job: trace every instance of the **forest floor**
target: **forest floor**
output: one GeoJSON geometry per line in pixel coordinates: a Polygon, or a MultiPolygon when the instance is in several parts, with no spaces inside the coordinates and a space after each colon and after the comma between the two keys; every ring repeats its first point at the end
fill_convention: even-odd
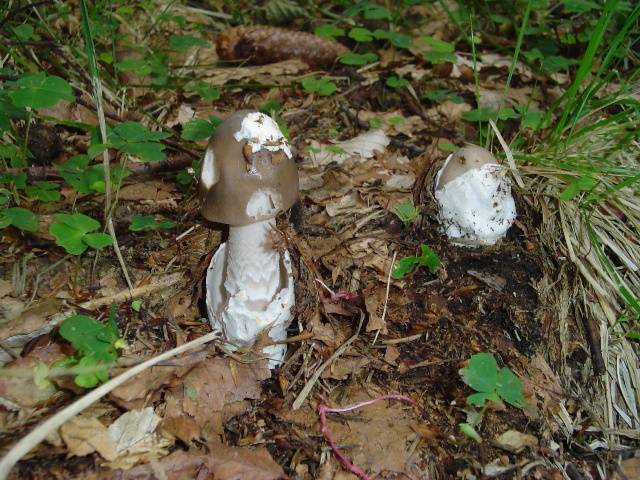
{"type": "Polygon", "coordinates": [[[296,302],[284,363],[271,371],[256,347],[229,354],[221,337],[166,360],[107,393],[22,454],[8,478],[231,479],[352,479],[357,473],[339,459],[328,438],[370,478],[446,479],[451,478],[640,479],[638,325],[638,152],[638,7],[621,2],[560,2],[553,8],[530,0],[514,15],[512,2],[399,2],[397,8],[370,3],[267,1],[256,7],[219,2],[130,1],[91,2],[85,18],[76,2],[11,2],[0,18],[4,42],[0,67],[0,158],[0,357],[0,449],[3,457],[18,440],[93,388],[150,358],[209,333],[203,279],[212,256],[225,237],[225,228],[200,217],[197,180],[203,151],[219,120],[240,109],[256,109],[275,117],[291,143],[300,177],[299,203],[278,218],[279,247],[290,252],[294,270],[296,302]],[[434,177],[450,153],[467,144],[485,145],[507,166],[519,216],[503,240],[492,246],[455,246],[441,230],[434,193],[434,177]],[[233,25],[255,23],[283,27],[248,58],[220,59],[215,40],[233,25]],[[393,274],[401,260],[421,252],[424,245],[440,266],[393,274]],[[401,395],[321,419],[318,408],[344,406],[396,394],[401,395]],[[512,378],[524,401],[514,400],[496,378],[497,369],[512,378]],[[467,399],[479,389],[495,399],[474,405],[467,399]],[[333,59],[329,64],[314,63],[320,53],[333,59]],[[292,35],[302,30],[327,40],[292,35]],[[63,322],[76,321],[73,333],[63,322]]]}

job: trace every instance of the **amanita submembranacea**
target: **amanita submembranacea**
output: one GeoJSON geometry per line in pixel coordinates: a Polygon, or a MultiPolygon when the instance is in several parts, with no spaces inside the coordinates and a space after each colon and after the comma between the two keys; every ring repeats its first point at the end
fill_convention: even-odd
{"type": "Polygon", "coordinates": [[[513,223],[517,215],[514,201],[511,191],[510,180],[505,169],[489,151],[477,146],[467,146],[450,155],[436,177],[435,196],[438,206],[438,216],[446,235],[455,243],[467,246],[492,245],[504,236],[513,223]]]}
{"type": "MultiPolygon", "coordinates": [[[[267,115],[252,111],[238,111],[218,126],[206,150],[202,165],[200,183],[201,213],[207,220],[229,225],[228,240],[217,248],[206,273],[206,305],[212,328],[221,332],[233,348],[252,346],[265,331],[272,341],[286,339],[286,330],[292,319],[292,310],[295,300],[290,256],[286,250],[280,251],[276,245],[276,216],[294,205],[298,195],[298,172],[288,143],[275,121],[267,115]]],[[[286,352],[286,344],[266,346],[262,351],[269,359],[270,368],[276,367],[282,360],[286,352]]]]}

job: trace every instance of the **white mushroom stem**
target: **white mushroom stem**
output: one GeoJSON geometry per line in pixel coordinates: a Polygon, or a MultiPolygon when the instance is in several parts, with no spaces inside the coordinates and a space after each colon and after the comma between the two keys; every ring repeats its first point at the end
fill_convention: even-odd
{"type": "Polygon", "coordinates": [[[227,270],[224,285],[228,298],[238,296],[245,292],[247,296],[247,306],[253,310],[260,310],[265,308],[274,298],[276,294],[282,287],[280,268],[282,262],[280,253],[274,249],[272,240],[276,223],[275,219],[270,219],[244,226],[230,227],[226,250],[226,264],[227,270]]]}
{"type": "MultiPolygon", "coordinates": [[[[207,272],[207,290],[206,303],[212,328],[223,332],[226,339],[232,344],[238,346],[252,346],[264,331],[271,339],[277,341],[286,339],[286,330],[292,319],[291,310],[295,302],[291,262],[288,252],[280,253],[274,244],[274,238],[276,223],[275,218],[269,218],[244,226],[230,226],[228,242],[222,244],[212,259],[207,272]]],[[[259,190],[252,197],[247,208],[247,213],[258,218],[270,217],[279,207],[279,195],[274,191],[259,190]]],[[[286,351],[286,345],[272,345],[262,350],[270,358],[270,366],[275,367],[281,362],[286,351]]]]}

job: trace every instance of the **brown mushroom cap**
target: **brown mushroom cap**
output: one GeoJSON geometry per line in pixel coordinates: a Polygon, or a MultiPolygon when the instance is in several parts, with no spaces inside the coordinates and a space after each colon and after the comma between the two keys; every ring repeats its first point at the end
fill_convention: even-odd
{"type": "Polygon", "coordinates": [[[496,158],[487,150],[481,147],[472,145],[462,148],[453,154],[441,171],[436,186],[436,190],[441,188],[451,181],[470,170],[488,164],[499,164],[496,158]]]}
{"type": "Polygon", "coordinates": [[[299,181],[297,168],[293,159],[288,157],[283,150],[273,151],[266,148],[253,152],[246,139],[236,140],[234,135],[241,130],[243,119],[253,111],[244,110],[234,113],[218,126],[207,147],[207,152],[203,161],[199,189],[201,204],[201,212],[204,218],[211,221],[236,226],[246,225],[274,217],[292,206],[298,198],[299,181]],[[248,215],[247,210],[250,200],[260,194],[267,195],[273,202],[273,207],[268,215],[248,215]],[[213,162],[212,168],[214,172],[212,185],[207,185],[203,178],[206,162],[213,162]]]}

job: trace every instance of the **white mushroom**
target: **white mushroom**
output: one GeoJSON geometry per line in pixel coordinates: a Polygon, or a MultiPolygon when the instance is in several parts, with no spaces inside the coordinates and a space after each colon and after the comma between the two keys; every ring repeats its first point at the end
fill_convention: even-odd
{"type": "Polygon", "coordinates": [[[516,218],[515,202],[511,194],[510,182],[504,169],[490,152],[478,146],[467,146],[449,156],[436,178],[435,197],[438,204],[439,218],[446,235],[456,243],[469,246],[480,245],[493,245],[504,236],[516,218]]]}
{"type": "MultiPolygon", "coordinates": [[[[240,111],[231,116],[218,126],[207,148],[203,162],[200,183],[203,216],[209,220],[229,225],[229,236],[213,256],[206,277],[206,304],[212,328],[221,331],[229,342],[237,347],[252,346],[264,331],[274,341],[286,339],[286,330],[292,319],[292,310],[295,300],[290,256],[287,251],[281,253],[274,244],[276,215],[292,206],[298,196],[298,174],[288,143],[274,120],[260,112],[240,111]]],[[[284,357],[287,345],[271,345],[262,350],[269,358],[271,367],[277,366],[284,357]]]]}

